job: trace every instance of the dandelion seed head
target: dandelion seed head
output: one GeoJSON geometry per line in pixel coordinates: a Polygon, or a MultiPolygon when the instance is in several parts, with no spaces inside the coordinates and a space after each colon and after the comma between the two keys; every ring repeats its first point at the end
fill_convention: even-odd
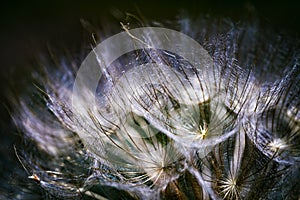
{"type": "Polygon", "coordinates": [[[150,156],[150,159],[148,154],[148,159],[143,161],[141,164],[141,166],[145,171],[148,175],[153,183],[151,184],[155,187],[159,187],[163,190],[169,183],[178,178],[180,174],[184,171],[185,162],[183,155],[179,156],[174,147],[167,147],[162,151],[158,152],[152,151],[150,156]],[[172,156],[169,154],[173,154],[172,156]]]}
{"type": "MultiPolygon", "coordinates": [[[[37,108],[21,103],[22,108],[17,120],[26,142],[31,141],[36,147],[36,152],[21,155],[19,160],[28,173],[29,179],[35,180],[43,190],[51,195],[63,198],[102,198],[122,194],[131,199],[161,199],[163,194],[184,199],[254,199],[274,195],[274,184],[280,188],[284,182],[281,175],[286,173],[285,168],[299,162],[299,107],[298,96],[295,92],[299,78],[294,71],[281,78],[270,78],[264,83],[253,65],[262,66],[261,60],[251,63],[251,59],[256,60],[256,56],[266,52],[252,44],[260,40],[251,37],[253,32],[259,32],[254,24],[239,28],[231,22],[210,21],[205,18],[196,22],[198,26],[192,26],[190,20],[180,20],[184,32],[197,39],[197,48],[181,43],[186,36],[175,37],[173,49],[165,50],[162,44],[174,36],[174,31],[169,30],[172,34],[153,34],[153,29],[148,28],[142,37],[135,31],[144,29],[129,29],[130,25],[122,26],[126,40],[116,40],[126,47],[135,46],[142,47],[124,53],[120,58],[114,58],[123,49],[116,44],[101,50],[94,48],[91,53],[96,69],[92,74],[102,74],[98,81],[92,75],[86,84],[74,76],[75,72],[64,64],[66,69],[49,75],[42,92],[46,109],[38,104],[37,108]],[[74,90],[81,88],[77,98],[72,98],[74,90]],[[201,29],[192,31],[194,27],[201,27],[201,29]],[[199,46],[198,41],[205,47],[199,46]],[[102,191],[109,191],[109,195],[102,191]]],[[[88,75],[92,71],[85,71],[88,75]]]]}
{"type": "Polygon", "coordinates": [[[223,180],[220,180],[220,184],[221,192],[224,196],[223,195],[223,199],[239,199],[239,193],[237,183],[237,181],[235,177],[228,177],[223,180]]]}
{"type": "Polygon", "coordinates": [[[208,129],[207,124],[204,122],[203,128],[200,124],[200,131],[198,135],[196,137],[201,139],[201,140],[205,139],[206,135],[207,135],[208,129]]]}
{"type": "Polygon", "coordinates": [[[268,144],[268,145],[271,150],[271,151],[275,152],[279,152],[277,151],[282,150],[288,147],[286,143],[283,139],[277,138],[273,140],[273,141],[268,144]]]}

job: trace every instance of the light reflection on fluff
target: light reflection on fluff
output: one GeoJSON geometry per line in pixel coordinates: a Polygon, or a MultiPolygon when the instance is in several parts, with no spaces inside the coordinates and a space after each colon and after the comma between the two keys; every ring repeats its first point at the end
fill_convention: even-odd
{"type": "MultiPolygon", "coordinates": [[[[182,30],[191,35],[202,44],[212,58],[215,65],[202,75],[202,70],[190,65],[177,55],[157,49],[145,49],[131,53],[133,57],[128,63],[151,61],[151,65],[147,64],[136,66],[116,72],[119,80],[113,83],[106,79],[102,86],[106,88],[106,93],[100,94],[97,108],[82,107],[83,116],[73,112],[71,100],[72,88],[75,78],[68,68],[57,73],[51,82],[51,75],[42,92],[48,109],[40,109],[42,103],[36,104],[37,108],[29,106],[22,102],[22,108],[16,113],[15,118],[24,135],[24,139],[32,142],[41,153],[31,152],[24,148],[24,153],[17,151],[18,157],[28,172],[28,176],[39,184],[48,198],[109,199],[116,199],[120,197],[127,199],[262,199],[278,198],[278,191],[284,187],[281,195],[292,200],[294,194],[289,193],[297,184],[292,178],[289,185],[283,177],[288,173],[295,172],[295,167],[299,161],[299,87],[300,75],[298,61],[291,57],[293,65],[285,66],[292,71],[278,81],[270,81],[267,76],[264,83],[262,76],[258,76],[257,69],[249,67],[249,60],[244,58],[254,49],[247,46],[251,31],[257,27],[247,24],[240,28],[230,23],[219,25],[213,20],[202,19],[197,22],[192,22],[187,19],[182,24],[182,30]],[[163,65],[155,65],[163,59],[170,61],[163,65]],[[199,30],[194,30],[194,23],[201,25],[199,30]]],[[[91,91],[86,90],[84,96],[89,99],[91,91]]],[[[273,65],[281,65],[280,61],[274,61],[273,65]]],[[[258,36],[257,42],[262,42],[258,36]]],[[[270,52],[264,52],[265,56],[270,52]]],[[[257,51],[262,52],[258,47],[257,51]]]]}

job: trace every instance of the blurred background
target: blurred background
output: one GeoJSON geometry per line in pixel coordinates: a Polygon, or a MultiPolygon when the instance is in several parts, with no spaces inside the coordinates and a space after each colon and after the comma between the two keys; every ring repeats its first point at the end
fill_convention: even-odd
{"type": "MultiPolygon", "coordinates": [[[[80,47],[84,38],[84,29],[80,21],[83,19],[95,24],[100,24],[107,20],[114,21],[117,26],[122,19],[116,17],[116,11],[123,13],[127,12],[135,14],[142,14],[143,18],[157,20],[176,19],[177,16],[184,11],[192,16],[196,16],[200,14],[208,14],[213,17],[216,16],[232,19],[237,22],[245,16],[246,11],[253,10],[253,13],[260,19],[271,25],[276,30],[286,32],[298,37],[300,29],[300,19],[299,4],[293,1],[223,1],[219,0],[191,1],[178,1],[172,0],[160,1],[156,0],[148,1],[117,1],[113,0],[103,1],[90,0],[84,1],[73,1],[69,0],[61,1],[20,1],[13,0],[9,1],[1,1],[0,6],[0,120],[0,174],[5,173],[9,169],[16,167],[20,167],[13,150],[13,146],[17,130],[14,127],[10,119],[10,99],[6,97],[11,91],[12,87],[23,89],[31,70],[36,68],[37,59],[41,54],[48,53],[48,46],[58,47],[63,47],[73,49],[80,47]]],[[[0,190],[0,194],[4,192],[0,190]]]]}
{"type": "Polygon", "coordinates": [[[140,12],[145,18],[158,20],[173,19],[184,10],[191,15],[195,15],[203,13],[208,13],[213,16],[220,16],[230,18],[237,21],[250,9],[254,9],[259,18],[267,21],[274,27],[280,29],[285,29],[291,32],[299,32],[300,26],[299,18],[300,20],[299,4],[294,1],[240,1],[203,0],[193,1],[174,1],[169,0],[161,1],[157,0],[147,1],[138,0],[134,1],[99,0],[75,1],[68,0],[60,1],[55,0],[53,1],[19,1],[14,0],[10,1],[3,1],[0,5],[0,43],[1,73],[21,65],[24,67],[24,63],[48,44],[55,45],[62,42],[69,46],[82,40],[82,27],[80,23],[80,19],[84,19],[92,22],[99,22],[105,18],[114,18],[117,25],[119,19],[116,19],[112,14],[116,9],[122,12],[130,12],[136,14],[140,12]]]}

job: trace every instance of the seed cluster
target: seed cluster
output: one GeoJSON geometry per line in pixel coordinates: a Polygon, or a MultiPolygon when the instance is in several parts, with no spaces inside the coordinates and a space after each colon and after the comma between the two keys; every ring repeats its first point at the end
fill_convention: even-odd
{"type": "MultiPolygon", "coordinates": [[[[198,41],[212,58],[212,66],[193,65],[179,55],[161,49],[145,48],[124,55],[107,68],[108,77],[104,75],[100,80],[96,93],[96,105],[86,106],[74,111],[72,107],[72,85],[76,78],[68,64],[47,79],[43,79],[44,85],[39,88],[41,98],[35,100],[29,105],[25,100],[21,100],[20,107],[14,117],[23,133],[24,141],[24,152],[16,148],[16,154],[30,178],[41,186],[44,198],[81,199],[250,199],[290,199],[299,198],[299,183],[291,174],[299,176],[300,146],[300,86],[299,48],[296,44],[282,43],[276,39],[266,39],[270,32],[255,35],[251,34],[253,30],[262,31],[256,24],[234,25],[230,22],[204,18],[196,22],[180,20],[181,29],[198,41]],[[284,69],[283,75],[279,69],[284,69]]],[[[159,43],[159,40],[151,38],[131,38],[151,43],[159,43]]],[[[84,95],[86,101],[94,95],[87,88],[84,95]]],[[[70,61],[69,65],[75,64],[70,61]]]]}

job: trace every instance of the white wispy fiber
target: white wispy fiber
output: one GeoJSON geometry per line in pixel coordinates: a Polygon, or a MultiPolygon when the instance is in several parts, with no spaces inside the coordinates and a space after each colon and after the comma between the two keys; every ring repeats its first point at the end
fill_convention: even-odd
{"type": "MultiPolygon", "coordinates": [[[[267,38],[269,33],[252,34],[263,30],[255,23],[246,23],[238,26],[229,21],[207,18],[191,21],[187,18],[182,18],[177,23],[181,31],[191,36],[200,43],[212,58],[213,65],[209,67],[194,66],[179,55],[159,49],[141,49],[122,56],[106,69],[97,89],[96,106],[84,106],[75,112],[72,109],[72,92],[76,71],[71,67],[72,62],[42,78],[42,86],[36,88],[41,94],[41,99],[28,103],[21,99],[21,109],[15,112],[14,118],[23,134],[24,147],[16,146],[16,155],[31,179],[43,189],[45,198],[112,199],[258,199],[268,199],[277,198],[292,199],[300,193],[295,191],[300,185],[291,178],[289,185],[284,177],[288,172],[296,174],[299,169],[300,147],[299,131],[300,79],[299,64],[297,58],[299,49],[296,43],[289,48],[294,51],[292,56],[284,51],[276,54],[285,56],[285,60],[270,60],[268,66],[259,57],[267,57],[274,51],[265,51],[258,43],[269,42],[269,46],[282,44],[267,38]],[[280,69],[285,69],[285,74],[281,75],[280,69]]],[[[86,89],[83,95],[89,103],[93,91],[86,89]]],[[[152,43],[159,43],[159,39],[139,38],[152,43]]],[[[19,195],[14,198],[22,199],[19,195]]]]}

